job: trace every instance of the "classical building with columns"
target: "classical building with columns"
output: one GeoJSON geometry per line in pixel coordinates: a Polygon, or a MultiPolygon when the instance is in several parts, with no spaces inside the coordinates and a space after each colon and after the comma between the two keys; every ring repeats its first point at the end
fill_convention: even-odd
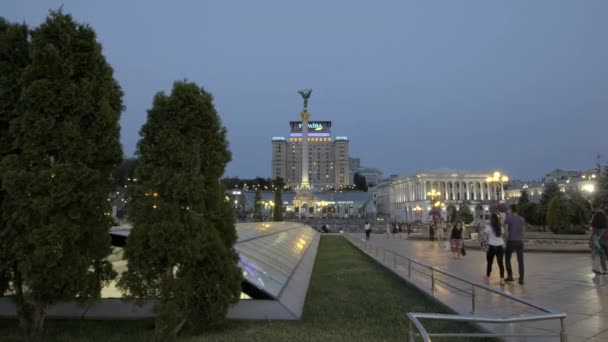
{"type": "Polygon", "coordinates": [[[448,169],[434,169],[403,176],[383,182],[371,190],[376,200],[376,215],[398,222],[409,222],[418,220],[425,221],[429,219],[429,212],[433,206],[441,207],[443,220],[451,220],[462,205],[468,205],[476,218],[487,218],[489,214],[489,207],[491,203],[506,201],[503,180],[507,178],[497,177],[498,172],[479,172],[448,169]],[[431,196],[433,192],[438,194],[431,196]]]}

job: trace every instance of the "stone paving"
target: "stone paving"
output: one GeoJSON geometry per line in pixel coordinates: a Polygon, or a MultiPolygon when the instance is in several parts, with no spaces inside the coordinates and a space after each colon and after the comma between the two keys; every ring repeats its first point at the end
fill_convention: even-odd
{"type": "MultiPolygon", "coordinates": [[[[370,243],[399,254],[442,269],[468,280],[504,290],[507,293],[521,297],[555,310],[567,313],[566,326],[569,341],[608,341],[608,276],[596,276],[591,270],[591,259],[589,254],[556,253],[525,253],[525,284],[508,283],[502,288],[499,283],[498,267],[495,262],[490,280],[485,279],[485,252],[478,250],[467,250],[467,255],[458,259],[443,250],[438,242],[420,241],[390,238],[380,234],[372,234],[370,243]]],[[[504,297],[477,289],[476,314],[487,316],[507,317],[529,313],[541,313],[540,311],[512,301],[504,297]]],[[[437,278],[444,281],[451,286],[436,281],[435,299],[436,298],[460,314],[471,314],[471,296],[463,291],[471,292],[471,286],[463,282],[448,279],[445,275],[437,278]]],[[[559,333],[559,319],[551,321],[523,323],[504,325],[483,325],[495,331],[538,334],[559,333]]],[[[390,268],[397,264],[396,273],[407,279],[407,263],[404,258],[395,260],[390,253],[384,254],[380,248],[377,253],[374,249],[369,255],[390,268]]],[[[431,278],[413,270],[410,281],[422,290],[430,294],[431,278]]],[[[529,339],[508,339],[508,341],[530,341],[559,340],[558,338],[548,339],[531,338],[529,339]]],[[[348,234],[354,241],[361,241],[365,234],[348,234]]],[[[512,264],[517,279],[517,261],[513,255],[512,264]]]]}

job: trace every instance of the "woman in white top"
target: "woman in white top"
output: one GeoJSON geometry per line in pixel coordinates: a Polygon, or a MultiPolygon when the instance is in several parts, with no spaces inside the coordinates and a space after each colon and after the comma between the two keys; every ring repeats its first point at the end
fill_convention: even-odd
{"type": "Polygon", "coordinates": [[[499,216],[496,214],[491,214],[490,219],[490,225],[486,225],[484,232],[488,237],[488,245],[489,245],[487,253],[487,270],[486,275],[489,279],[491,273],[494,256],[496,256],[500,274],[500,284],[504,286],[504,267],[503,260],[504,248],[503,250],[504,242],[503,235],[504,231],[500,222],[499,216]]]}

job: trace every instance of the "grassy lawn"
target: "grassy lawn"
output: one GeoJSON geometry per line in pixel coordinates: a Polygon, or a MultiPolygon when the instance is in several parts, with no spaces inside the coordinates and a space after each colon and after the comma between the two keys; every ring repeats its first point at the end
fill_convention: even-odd
{"type": "MultiPolygon", "coordinates": [[[[183,335],[179,341],[326,341],[404,341],[407,337],[408,325],[404,314],[410,311],[446,313],[446,309],[429,300],[392,273],[376,263],[339,236],[322,236],[301,321],[230,321],[215,331],[199,336],[183,335]]],[[[68,321],[48,320],[45,341],[69,342],[74,341],[108,342],[117,341],[154,341],[153,323],[149,321],[68,321]]],[[[440,331],[451,332],[472,331],[473,327],[459,323],[425,322],[427,329],[434,332],[440,331]]],[[[0,320],[0,341],[23,341],[15,331],[16,321],[0,320]]]]}

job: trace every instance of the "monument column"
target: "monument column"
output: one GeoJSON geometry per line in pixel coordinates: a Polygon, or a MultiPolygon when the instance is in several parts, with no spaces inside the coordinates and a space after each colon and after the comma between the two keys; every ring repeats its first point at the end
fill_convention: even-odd
{"type": "Polygon", "coordinates": [[[310,188],[309,179],[309,160],[308,137],[308,122],[310,115],[307,110],[307,98],[305,98],[305,105],[304,109],[301,114],[302,128],[302,145],[301,143],[302,151],[302,181],[300,187],[305,188],[310,188]]]}
{"type": "MultiPolygon", "coordinates": [[[[309,208],[313,208],[315,211],[315,203],[312,190],[309,181],[309,160],[308,137],[308,123],[310,116],[307,107],[308,100],[312,92],[311,89],[299,90],[298,92],[302,97],[304,101],[304,106],[300,116],[302,124],[302,144],[301,142],[302,172],[301,183],[296,190],[296,196],[294,199],[294,204],[297,203],[302,208],[306,207],[305,217],[308,218],[309,214],[309,208]]],[[[303,210],[300,209],[300,215],[303,210]]],[[[313,216],[315,213],[313,210],[313,216]]]]}

